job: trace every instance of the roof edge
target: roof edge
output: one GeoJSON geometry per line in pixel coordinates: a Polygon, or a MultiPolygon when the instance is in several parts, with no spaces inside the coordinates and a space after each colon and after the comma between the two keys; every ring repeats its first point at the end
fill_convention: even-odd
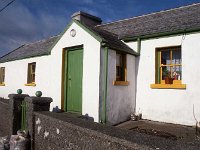
{"type": "Polygon", "coordinates": [[[1,63],[12,62],[14,61],[27,59],[38,57],[47,56],[51,54],[39,54],[41,55],[33,56],[28,56],[23,58],[9,59],[4,61],[0,61],[0,65],[1,63]]]}
{"type": "Polygon", "coordinates": [[[179,30],[172,32],[164,32],[160,33],[152,34],[142,36],[132,37],[122,38],[120,39],[126,42],[135,41],[139,38],[140,39],[148,39],[161,37],[170,36],[176,35],[183,34],[193,33],[200,32],[200,28],[195,28],[197,29],[191,29],[179,30]]]}

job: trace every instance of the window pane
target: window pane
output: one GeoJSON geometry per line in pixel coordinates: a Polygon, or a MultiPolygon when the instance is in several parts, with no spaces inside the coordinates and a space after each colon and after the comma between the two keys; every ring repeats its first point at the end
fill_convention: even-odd
{"type": "Polygon", "coordinates": [[[181,51],[179,48],[178,50],[174,50],[172,53],[172,64],[181,64],[181,51]]]}
{"type": "Polygon", "coordinates": [[[165,65],[170,64],[170,51],[168,50],[163,50],[165,51],[161,51],[161,64],[165,65]]]}
{"type": "Polygon", "coordinates": [[[171,70],[172,72],[172,67],[166,66],[165,66],[160,67],[162,68],[162,80],[164,80],[166,76],[167,77],[171,77],[171,72],[172,74],[171,70]]]}
{"type": "Polygon", "coordinates": [[[116,66],[121,66],[121,55],[120,54],[116,54],[116,66]]]}
{"type": "Polygon", "coordinates": [[[32,74],[32,82],[35,82],[35,74],[32,74]]]}
{"type": "Polygon", "coordinates": [[[34,64],[32,64],[32,73],[35,73],[35,69],[36,65],[34,64]]]}
{"type": "Polygon", "coordinates": [[[119,81],[122,79],[122,67],[118,66],[116,66],[116,80],[119,81]]]}
{"type": "Polygon", "coordinates": [[[173,76],[174,80],[182,80],[182,66],[173,66],[172,68],[173,76]]]}

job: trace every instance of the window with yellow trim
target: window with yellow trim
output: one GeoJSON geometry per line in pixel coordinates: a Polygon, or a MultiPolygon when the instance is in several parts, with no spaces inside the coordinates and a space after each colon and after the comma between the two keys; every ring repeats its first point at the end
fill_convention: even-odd
{"type": "Polygon", "coordinates": [[[182,65],[181,50],[181,46],[173,46],[175,47],[171,47],[157,48],[156,51],[156,84],[181,84],[182,76],[182,65]]]}
{"type": "Polygon", "coordinates": [[[32,62],[34,63],[29,63],[28,66],[28,73],[27,82],[28,84],[32,84],[35,83],[35,74],[36,66],[36,62],[32,62]]]}
{"type": "Polygon", "coordinates": [[[117,52],[116,55],[116,78],[114,82],[113,80],[113,85],[128,86],[129,84],[129,82],[127,80],[127,76],[126,61],[126,54],[117,52]]]}
{"type": "Polygon", "coordinates": [[[4,84],[5,80],[5,67],[0,67],[0,84],[4,84]]]}

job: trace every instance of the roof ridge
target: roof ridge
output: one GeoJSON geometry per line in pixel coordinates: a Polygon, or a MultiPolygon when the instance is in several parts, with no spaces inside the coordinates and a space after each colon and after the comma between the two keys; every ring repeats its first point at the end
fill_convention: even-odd
{"type": "Polygon", "coordinates": [[[197,5],[200,5],[200,1],[199,3],[195,3],[188,5],[178,7],[165,10],[163,10],[147,14],[145,14],[129,18],[125,19],[123,19],[115,21],[102,24],[95,26],[98,27],[104,26],[116,23],[125,21],[137,18],[148,16],[161,13],[167,12],[171,11],[185,8],[197,5]]]}

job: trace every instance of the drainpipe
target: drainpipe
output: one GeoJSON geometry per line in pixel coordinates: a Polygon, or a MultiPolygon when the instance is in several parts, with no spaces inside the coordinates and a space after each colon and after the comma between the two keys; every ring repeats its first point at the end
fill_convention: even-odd
{"type": "MultiPolygon", "coordinates": [[[[137,38],[137,52],[140,57],[141,49],[141,38],[137,38]]],[[[136,113],[136,108],[137,104],[136,106],[137,102],[136,96],[137,86],[137,81],[136,72],[135,75],[135,79],[136,83],[135,88],[135,108],[134,113],[136,113]]],[[[138,71],[138,66],[136,66],[137,63],[135,63],[135,67],[137,73],[138,71]]],[[[137,57],[137,59],[138,59],[138,58],[137,57]]]]}
{"type": "Polygon", "coordinates": [[[108,71],[108,47],[104,47],[104,71],[103,69],[104,75],[104,92],[102,104],[101,119],[100,121],[103,123],[106,123],[107,119],[106,114],[106,108],[107,94],[107,85],[108,71]]]}
{"type": "Polygon", "coordinates": [[[140,54],[141,48],[141,39],[139,38],[137,38],[137,53],[140,54]]]}

